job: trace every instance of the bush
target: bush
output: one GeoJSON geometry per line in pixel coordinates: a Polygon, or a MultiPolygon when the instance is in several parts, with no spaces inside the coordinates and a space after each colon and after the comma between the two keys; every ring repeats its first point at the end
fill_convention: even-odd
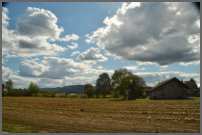
{"type": "Polygon", "coordinates": [[[118,91],[111,91],[112,98],[119,98],[120,96],[120,92],[118,91]]]}
{"type": "Polygon", "coordinates": [[[41,96],[44,97],[55,97],[56,93],[55,95],[55,92],[42,92],[41,96]]]}
{"type": "Polygon", "coordinates": [[[94,88],[91,84],[87,84],[85,85],[84,86],[84,94],[86,94],[88,98],[92,98],[95,92],[94,88]]]}

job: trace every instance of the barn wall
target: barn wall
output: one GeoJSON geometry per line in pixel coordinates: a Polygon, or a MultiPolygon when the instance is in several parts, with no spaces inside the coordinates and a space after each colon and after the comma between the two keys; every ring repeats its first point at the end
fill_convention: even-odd
{"type": "Polygon", "coordinates": [[[169,82],[163,85],[157,89],[152,92],[150,92],[149,96],[152,100],[153,98],[160,99],[172,99],[185,98],[186,96],[186,89],[180,85],[177,81],[173,81],[169,82]]]}

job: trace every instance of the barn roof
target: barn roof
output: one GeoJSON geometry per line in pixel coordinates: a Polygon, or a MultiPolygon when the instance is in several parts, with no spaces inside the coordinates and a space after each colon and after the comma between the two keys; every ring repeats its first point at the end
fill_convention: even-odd
{"type": "Polygon", "coordinates": [[[182,86],[186,88],[190,88],[189,87],[180,81],[175,77],[170,79],[169,79],[158,84],[154,87],[149,90],[148,92],[154,91],[166,84],[172,81],[176,81],[182,86]]]}

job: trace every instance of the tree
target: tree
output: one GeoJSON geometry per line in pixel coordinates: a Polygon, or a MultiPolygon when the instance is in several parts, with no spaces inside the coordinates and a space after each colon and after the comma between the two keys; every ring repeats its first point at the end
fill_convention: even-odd
{"type": "Polygon", "coordinates": [[[96,82],[96,93],[97,91],[96,96],[98,94],[102,94],[104,99],[105,97],[106,99],[106,95],[110,93],[110,85],[111,81],[108,74],[107,73],[103,73],[99,75],[99,77],[96,82]]]}
{"type": "Polygon", "coordinates": [[[88,98],[92,98],[94,94],[95,90],[94,92],[94,88],[91,84],[87,84],[85,85],[84,86],[84,92],[87,96],[88,98]]]}
{"type": "Polygon", "coordinates": [[[129,80],[128,76],[132,76],[132,73],[128,71],[126,70],[128,69],[118,69],[120,70],[115,70],[114,74],[112,75],[111,84],[112,87],[114,89],[112,90],[119,91],[120,95],[123,96],[124,99],[126,99],[128,90],[129,90],[129,82],[128,78],[129,80]]]}
{"type": "Polygon", "coordinates": [[[133,76],[129,76],[129,86],[128,99],[130,100],[138,98],[143,97],[143,95],[145,91],[144,91],[146,88],[145,81],[140,77],[136,75],[131,75],[133,76]]]}
{"type": "Polygon", "coordinates": [[[138,98],[143,96],[144,91],[146,87],[144,80],[140,77],[136,75],[134,75],[126,69],[119,69],[121,70],[116,70],[112,76],[112,86],[113,90],[115,90],[119,91],[121,96],[125,99],[126,99],[128,95],[128,98],[129,100],[138,98]]]}
{"type": "Polygon", "coordinates": [[[13,81],[12,80],[8,80],[6,83],[6,87],[8,91],[13,89],[13,81]]]}
{"type": "Polygon", "coordinates": [[[200,88],[199,86],[197,93],[200,97],[200,88]]]}
{"type": "Polygon", "coordinates": [[[40,88],[32,82],[31,82],[28,89],[28,93],[31,93],[31,96],[38,96],[39,92],[40,92],[40,88]]]}
{"type": "Polygon", "coordinates": [[[93,85],[89,84],[85,84],[84,86],[84,90],[89,88],[93,88],[93,85]]]}

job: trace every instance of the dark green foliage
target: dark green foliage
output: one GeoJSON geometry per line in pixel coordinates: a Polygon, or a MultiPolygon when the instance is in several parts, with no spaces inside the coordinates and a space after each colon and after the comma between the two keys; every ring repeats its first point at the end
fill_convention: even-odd
{"type": "Polygon", "coordinates": [[[99,75],[99,77],[96,82],[96,95],[101,94],[103,95],[103,98],[106,98],[106,95],[110,93],[110,85],[111,81],[108,74],[107,73],[103,73],[99,75]]]}
{"type": "Polygon", "coordinates": [[[84,90],[89,88],[93,88],[94,87],[90,84],[85,84],[84,86],[84,90]]]}
{"type": "Polygon", "coordinates": [[[113,90],[119,91],[121,96],[123,96],[124,99],[126,99],[128,92],[129,88],[128,84],[129,86],[129,82],[127,81],[129,81],[127,77],[132,75],[132,73],[128,71],[126,70],[128,69],[118,69],[120,70],[115,70],[114,74],[112,76],[111,83],[113,90]]]}
{"type": "Polygon", "coordinates": [[[55,97],[56,95],[56,93],[54,92],[42,92],[41,96],[44,97],[55,97]]]}
{"type": "Polygon", "coordinates": [[[199,86],[197,93],[199,97],[200,95],[200,87],[199,86]]]}
{"type": "Polygon", "coordinates": [[[144,93],[145,93],[146,86],[144,80],[140,77],[136,75],[132,75],[131,77],[130,75],[129,91],[128,95],[128,99],[130,100],[138,98],[142,98],[144,93]]]}
{"type": "Polygon", "coordinates": [[[40,92],[40,88],[32,82],[31,82],[28,89],[28,94],[32,93],[31,94],[31,96],[38,96],[39,92],[40,92]]]}
{"type": "Polygon", "coordinates": [[[87,96],[88,98],[92,98],[94,94],[94,92],[95,92],[93,87],[89,87],[85,89],[84,88],[84,93],[88,95],[87,96]]]}
{"type": "Polygon", "coordinates": [[[119,98],[120,96],[120,92],[116,90],[112,90],[111,93],[111,97],[114,98],[119,98]]]}
{"type": "Polygon", "coordinates": [[[119,91],[121,96],[123,96],[123,99],[126,99],[128,95],[128,98],[129,100],[138,98],[143,97],[143,93],[145,93],[144,91],[146,86],[144,80],[140,77],[136,75],[134,75],[126,69],[121,69],[119,70],[115,70],[114,74],[112,75],[112,79],[111,81],[112,87],[114,91],[119,91]]]}
{"type": "Polygon", "coordinates": [[[8,91],[13,89],[13,81],[12,80],[8,80],[6,83],[6,87],[8,91]]]}
{"type": "Polygon", "coordinates": [[[99,90],[96,89],[95,92],[96,97],[98,100],[99,96],[99,90]]]}

